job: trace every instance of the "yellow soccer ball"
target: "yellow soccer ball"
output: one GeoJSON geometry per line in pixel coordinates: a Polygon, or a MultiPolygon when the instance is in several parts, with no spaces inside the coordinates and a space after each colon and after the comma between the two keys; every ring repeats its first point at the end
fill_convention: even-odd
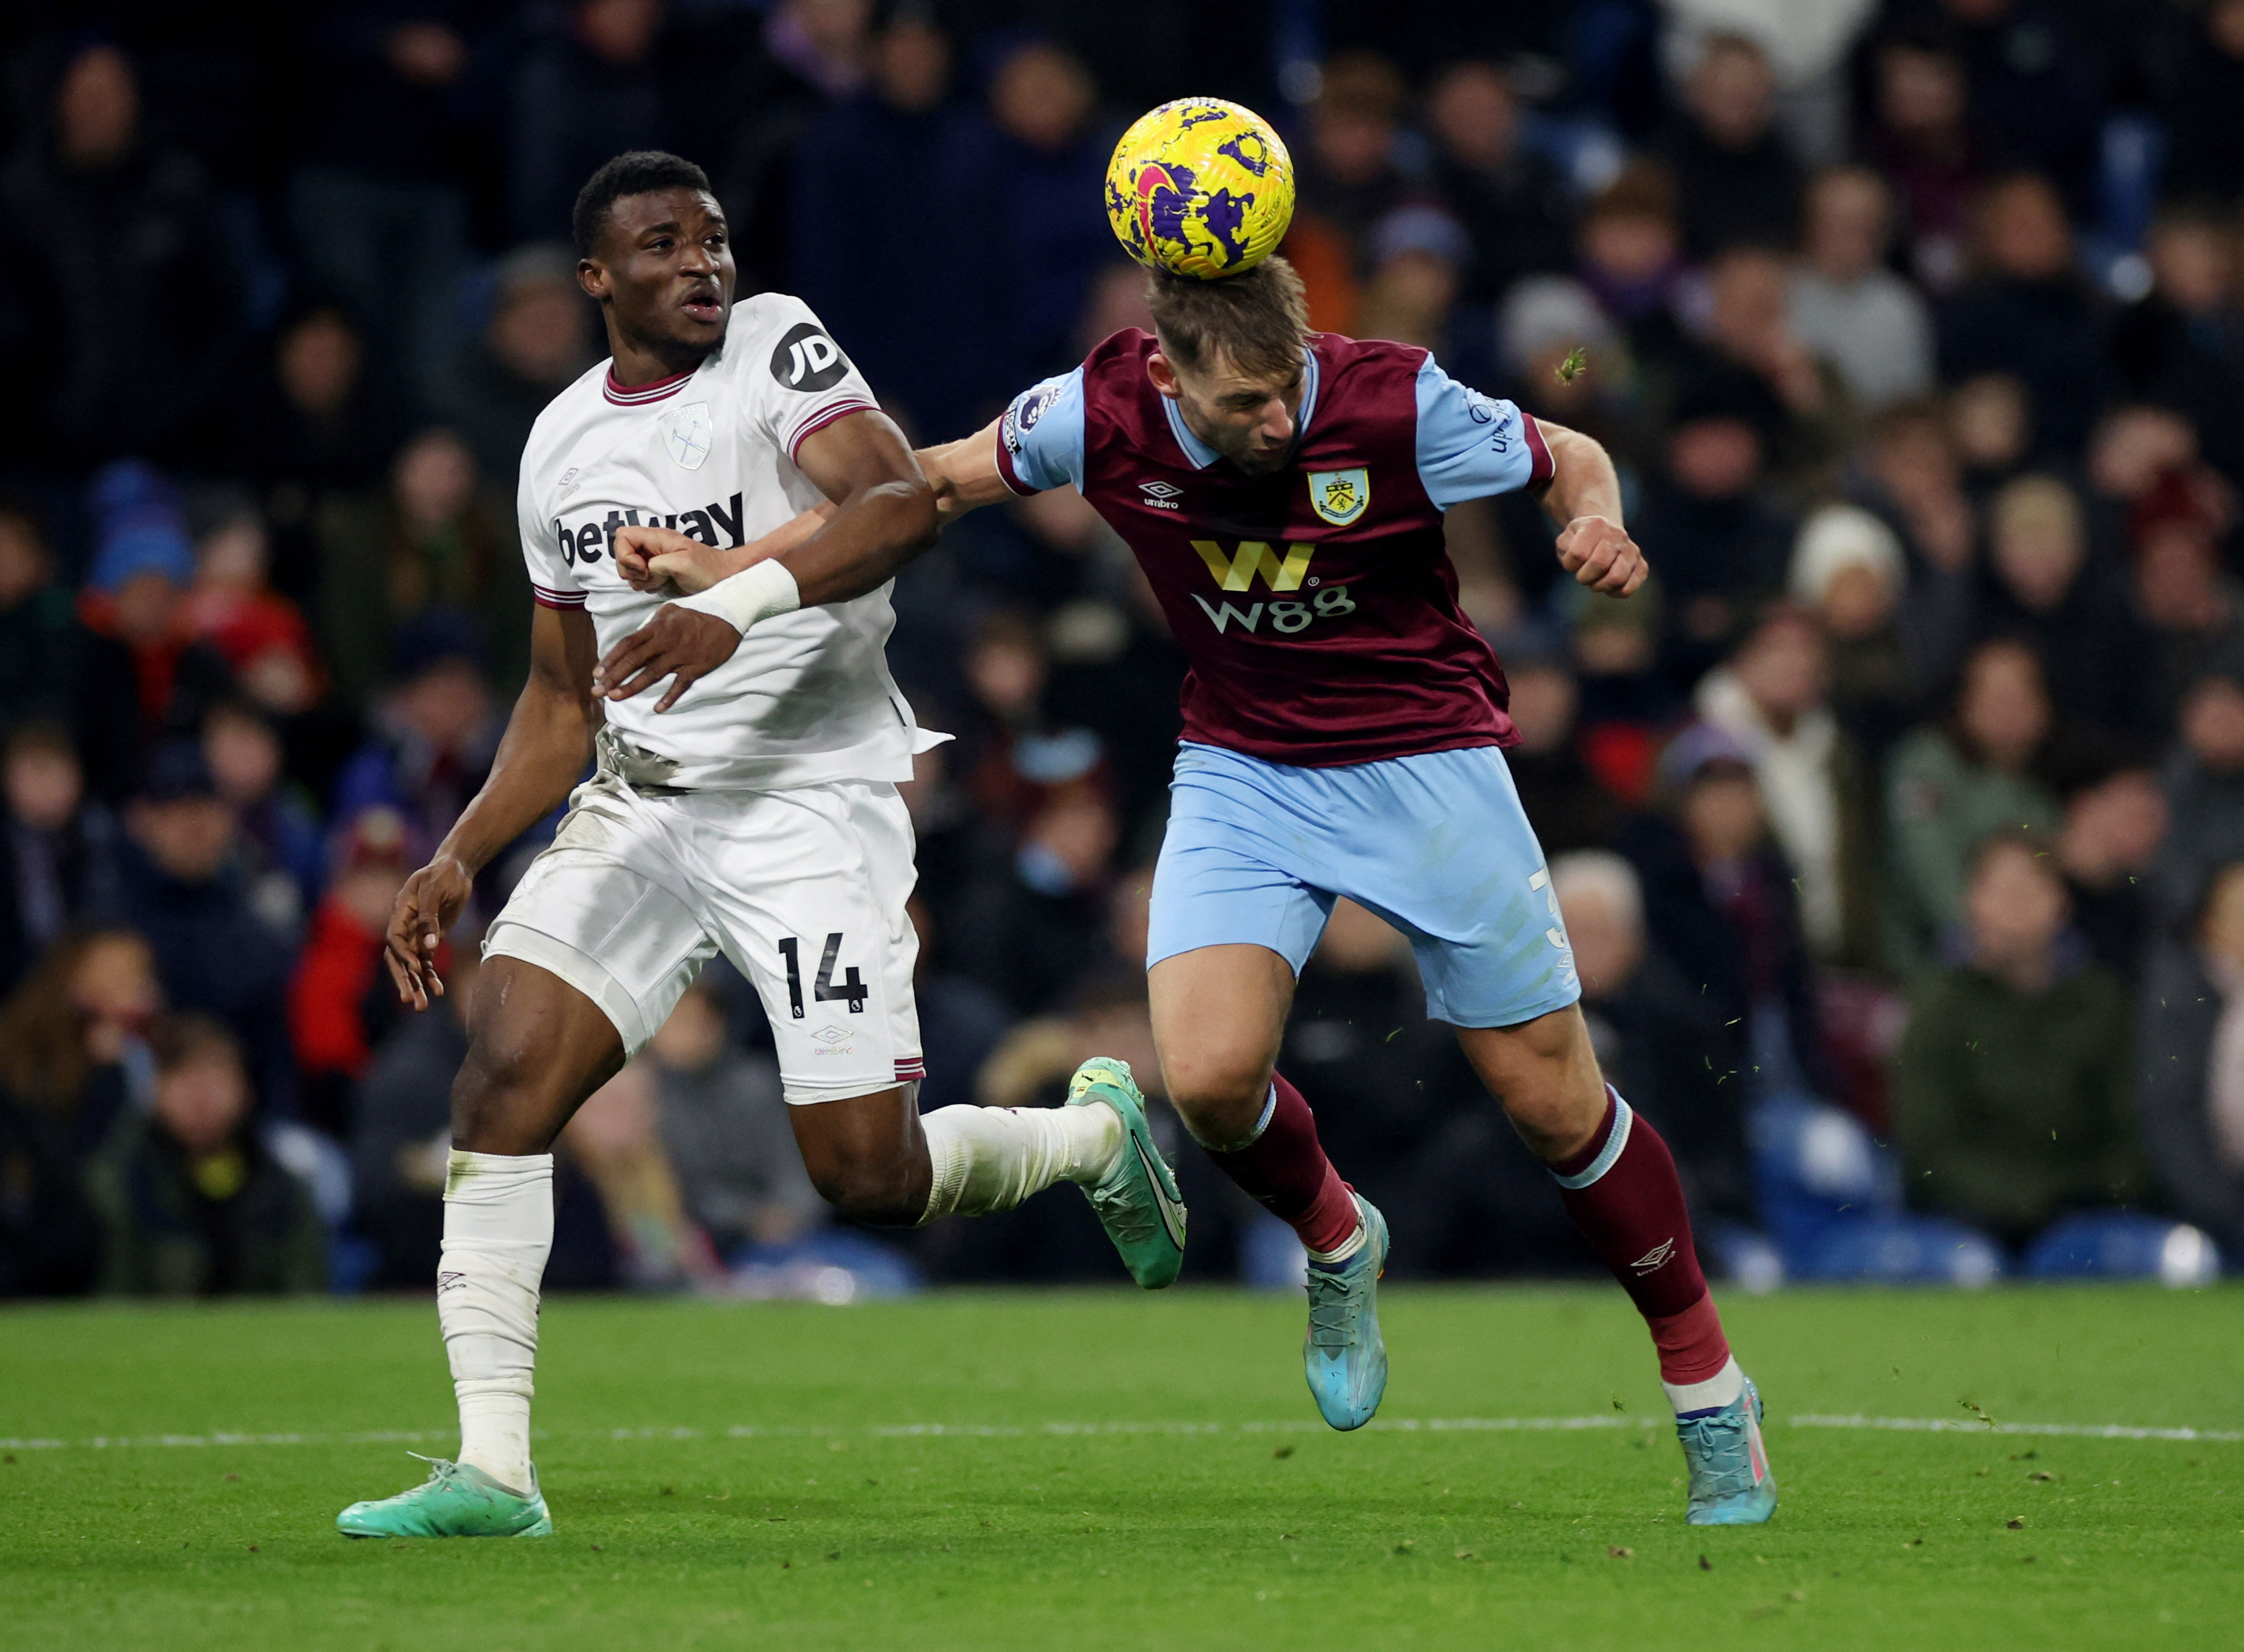
{"type": "Polygon", "coordinates": [[[1241,105],[1218,98],[1182,98],[1159,105],[1130,126],[1115,149],[1105,179],[1105,209],[1117,236],[1135,261],[1157,270],[1206,281],[1236,274],[1257,264],[1278,245],[1289,224],[1295,194],[1292,163],[1282,140],[1261,118],[1241,105]]]}

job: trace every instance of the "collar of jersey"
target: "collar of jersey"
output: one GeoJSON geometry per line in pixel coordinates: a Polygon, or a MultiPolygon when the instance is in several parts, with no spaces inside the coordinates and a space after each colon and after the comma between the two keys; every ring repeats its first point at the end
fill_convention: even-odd
{"type": "MultiPolygon", "coordinates": [[[[1177,401],[1163,396],[1162,403],[1172,433],[1194,470],[1205,470],[1220,456],[1192,433],[1182,418],[1177,401]]],[[[1314,349],[1305,349],[1305,383],[1301,410],[1297,419],[1296,446],[1307,431],[1317,401],[1320,369],[1314,349]]]]}
{"type": "Polygon", "coordinates": [[[625,387],[616,382],[612,362],[603,381],[603,396],[611,403],[625,406],[641,406],[666,399],[675,393],[699,370],[698,367],[642,385],[625,387]]]}

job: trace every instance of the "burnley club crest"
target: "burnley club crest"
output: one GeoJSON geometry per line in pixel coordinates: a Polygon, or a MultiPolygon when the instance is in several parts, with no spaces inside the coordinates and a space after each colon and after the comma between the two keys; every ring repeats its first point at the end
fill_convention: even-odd
{"type": "Polygon", "coordinates": [[[1339,471],[1309,473],[1308,483],[1311,505],[1316,515],[1330,525],[1344,527],[1353,523],[1365,511],[1369,503],[1369,483],[1367,469],[1360,467],[1339,471]]]}

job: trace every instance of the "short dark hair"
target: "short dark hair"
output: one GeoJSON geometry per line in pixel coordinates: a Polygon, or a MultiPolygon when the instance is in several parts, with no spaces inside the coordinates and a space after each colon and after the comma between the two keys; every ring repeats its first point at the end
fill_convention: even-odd
{"type": "Polygon", "coordinates": [[[578,192],[572,211],[571,227],[576,248],[580,257],[591,258],[599,232],[615,201],[624,196],[683,187],[706,193],[713,193],[706,173],[698,165],[666,151],[639,150],[620,153],[598,168],[578,192]]]}
{"type": "Polygon", "coordinates": [[[170,1012],[159,1016],[149,1027],[146,1042],[157,1072],[166,1074],[200,1060],[215,1058],[247,1071],[240,1039],[225,1024],[207,1015],[193,1012],[170,1012]]]}
{"type": "Polygon", "coordinates": [[[1218,353],[1244,374],[1281,377],[1298,367],[1309,333],[1304,283],[1288,261],[1274,254],[1240,274],[1207,281],[1154,272],[1149,279],[1148,301],[1163,353],[1187,369],[1198,369],[1218,353]]]}

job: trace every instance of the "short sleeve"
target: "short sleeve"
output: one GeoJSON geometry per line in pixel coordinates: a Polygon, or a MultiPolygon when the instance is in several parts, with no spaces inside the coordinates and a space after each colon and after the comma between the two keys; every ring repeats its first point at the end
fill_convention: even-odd
{"type": "Polygon", "coordinates": [[[794,461],[808,437],[852,413],[878,410],[878,402],[859,372],[807,305],[794,298],[774,295],[780,314],[741,368],[750,385],[749,401],[763,430],[794,461]]]}
{"type": "Polygon", "coordinates": [[[555,518],[545,515],[533,491],[534,466],[526,455],[517,491],[517,516],[523,552],[535,600],[539,606],[566,610],[584,610],[586,597],[573,572],[573,557],[562,548],[567,531],[555,518]]]}
{"type": "Polygon", "coordinates": [[[1416,378],[1416,461],[1421,481],[1432,502],[1443,511],[1462,501],[1549,483],[1554,471],[1549,449],[1534,418],[1509,401],[1489,397],[1456,381],[1441,369],[1430,353],[1416,378]]]}
{"type": "Polygon", "coordinates": [[[1079,367],[1069,374],[1045,380],[1021,394],[1010,405],[999,422],[997,461],[1000,476],[1015,493],[1032,494],[1070,484],[1081,490],[1084,479],[1085,425],[1084,372],[1079,367]]]}

